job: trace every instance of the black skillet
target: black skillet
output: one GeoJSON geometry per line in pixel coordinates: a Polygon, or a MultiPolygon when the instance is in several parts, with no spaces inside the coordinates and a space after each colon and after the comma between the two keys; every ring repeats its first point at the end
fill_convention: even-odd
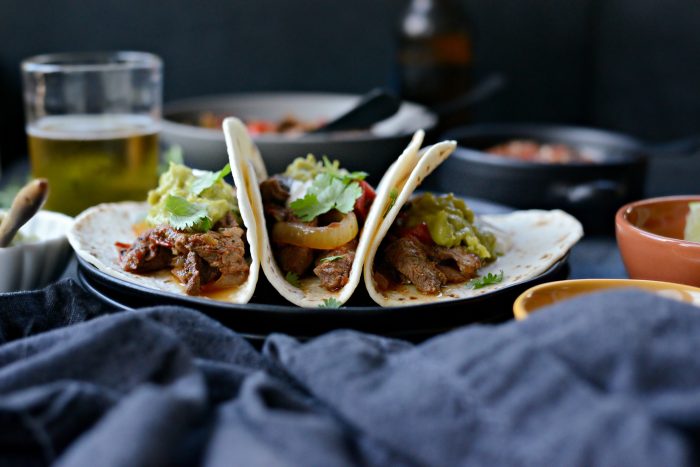
{"type": "Polygon", "coordinates": [[[461,195],[486,199],[518,208],[562,209],[577,217],[582,223],[587,233],[613,233],[614,215],[619,207],[630,201],[643,198],[648,158],[654,156],[692,154],[700,150],[700,138],[691,138],[658,145],[649,144],[625,135],[609,131],[588,128],[542,124],[481,124],[452,129],[442,135],[441,139],[455,139],[459,148],[426,181],[426,190],[438,187],[443,191],[452,191],[461,195]],[[594,159],[593,163],[546,164],[521,161],[482,152],[487,148],[514,139],[530,139],[543,143],[562,143],[588,152],[594,159]]]}

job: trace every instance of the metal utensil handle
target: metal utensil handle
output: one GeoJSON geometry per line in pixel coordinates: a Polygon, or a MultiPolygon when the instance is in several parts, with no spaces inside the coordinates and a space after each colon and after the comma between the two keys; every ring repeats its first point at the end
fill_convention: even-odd
{"type": "Polygon", "coordinates": [[[332,131],[346,130],[365,129],[371,126],[375,123],[385,119],[393,115],[398,111],[401,104],[398,98],[381,88],[377,88],[364,95],[356,105],[349,111],[315,130],[309,133],[320,133],[332,131]]]}
{"type": "Polygon", "coordinates": [[[698,155],[700,152],[700,134],[688,137],[660,143],[649,143],[645,144],[645,148],[648,154],[653,157],[660,157],[679,156],[688,157],[698,155]]]}
{"type": "Polygon", "coordinates": [[[624,183],[618,180],[601,179],[570,185],[555,185],[552,191],[552,195],[569,203],[578,204],[585,204],[597,199],[615,199],[620,198],[626,194],[626,188],[624,183]]]}

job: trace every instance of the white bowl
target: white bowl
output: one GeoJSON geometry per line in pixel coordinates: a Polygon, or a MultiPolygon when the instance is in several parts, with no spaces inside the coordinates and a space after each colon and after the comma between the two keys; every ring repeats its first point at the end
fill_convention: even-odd
{"type": "MultiPolygon", "coordinates": [[[[353,107],[361,95],[309,92],[305,93],[259,93],[210,96],[187,99],[165,104],[161,138],[168,144],[176,144],[182,147],[186,164],[193,167],[218,171],[228,160],[222,129],[210,129],[177,122],[186,119],[196,119],[197,114],[208,111],[224,115],[235,116],[243,120],[255,119],[277,121],[290,114],[301,120],[313,121],[330,120],[353,107]]],[[[418,129],[430,130],[437,122],[437,116],[424,107],[413,103],[403,102],[398,112],[391,117],[376,124],[368,130],[363,131],[300,135],[262,135],[253,137],[264,159],[269,173],[280,173],[294,158],[311,153],[321,156],[325,154],[340,161],[344,167],[353,170],[363,170],[378,179],[409,142],[412,135],[418,129]]]]}
{"type": "Polygon", "coordinates": [[[28,241],[5,248],[0,248],[0,293],[13,291],[37,289],[47,285],[58,277],[66,267],[71,251],[65,235],[73,223],[73,218],[62,214],[49,211],[40,211],[20,229],[21,233],[29,237],[28,241]]]}

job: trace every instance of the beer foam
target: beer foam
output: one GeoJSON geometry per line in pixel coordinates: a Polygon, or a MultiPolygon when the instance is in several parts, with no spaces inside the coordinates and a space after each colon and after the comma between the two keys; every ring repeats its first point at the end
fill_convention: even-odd
{"type": "Polygon", "coordinates": [[[28,125],[26,130],[29,135],[40,138],[66,140],[72,139],[83,140],[91,140],[112,139],[157,133],[160,129],[158,121],[147,115],[121,114],[101,114],[99,115],[73,115],[44,117],[28,125]]]}

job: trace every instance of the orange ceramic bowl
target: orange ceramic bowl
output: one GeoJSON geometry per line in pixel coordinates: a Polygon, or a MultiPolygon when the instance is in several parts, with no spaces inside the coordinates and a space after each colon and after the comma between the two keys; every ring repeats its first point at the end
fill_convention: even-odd
{"type": "Polygon", "coordinates": [[[683,240],[684,230],[690,202],[700,202],[700,195],[695,196],[677,196],[648,199],[627,204],[618,210],[615,221],[617,241],[627,272],[631,278],[664,281],[700,286],[700,243],[683,240]]]}
{"type": "Polygon", "coordinates": [[[605,290],[626,288],[639,289],[658,294],[665,297],[692,304],[700,307],[700,289],[681,284],[655,281],[622,279],[575,279],[545,283],[533,287],[522,293],[515,301],[513,307],[514,317],[519,320],[524,319],[540,308],[581,295],[605,290]]]}

